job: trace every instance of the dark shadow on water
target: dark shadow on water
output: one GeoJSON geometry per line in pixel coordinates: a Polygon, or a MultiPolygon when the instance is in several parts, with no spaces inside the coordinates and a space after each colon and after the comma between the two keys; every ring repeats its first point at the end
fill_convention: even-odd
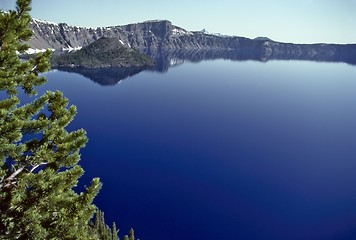
{"type": "Polygon", "coordinates": [[[356,229],[351,229],[353,230],[350,230],[346,232],[340,233],[330,238],[330,239],[335,240],[355,240],[356,238],[356,229]]]}
{"type": "Polygon", "coordinates": [[[146,68],[138,67],[121,67],[99,68],[82,68],[78,67],[74,68],[68,67],[61,67],[57,69],[61,71],[77,73],[87,78],[88,78],[94,82],[99,84],[103,86],[111,86],[116,85],[121,81],[137,74],[144,70],[146,68]]]}
{"type": "Polygon", "coordinates": [[[243,61],[252,60],[262,62],[266,62],[272,60],[299,60],[325,62],[340,62],[352,65],[356,65],[356,45],[325,45],[321,44],[305,45],[282,44],[277,48],[267,48],[262,43],[261,46],[253,46],[253,48],[242,48],[238,50],[208,50],[200,49],[164,51],[156,49],[148,49],[141,51],[154,59],[156,63],[154,67],[145,68],[141,67],[122,67],[100,68],[58,68],[58,70],[77,73],[82,75],[103,86],[112,86],[127,78],[135,75],[144,70],[163,72],[167,72],[169,68],[182,64],[186,61],[194,62],[198,62],[206,60],[211,60],[222,59],[236,61],[243,61]]]}

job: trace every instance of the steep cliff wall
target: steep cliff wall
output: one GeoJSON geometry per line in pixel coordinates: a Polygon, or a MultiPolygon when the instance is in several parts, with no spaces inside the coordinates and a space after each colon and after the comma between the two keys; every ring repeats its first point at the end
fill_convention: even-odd
{"type": "Polygon", "coordinates": [[[110,27],[96,28],[97,29],[72,26],[63,23],[57,24],[34,19],[30,22],[30,26],[34,33],[34,37],[29,43],[31,48],[38,49],[51,48],[57,50],[70,49],[85,46],[102,37],[115,37],[119,39],[125,44],[138,49],[229,49],[235,49],[239,47],[239,37],[221,37],[212,35],[204,34],[200,32],[191,32],[173,25],[168,21],[149,21],[141,23],[110,27]]]}

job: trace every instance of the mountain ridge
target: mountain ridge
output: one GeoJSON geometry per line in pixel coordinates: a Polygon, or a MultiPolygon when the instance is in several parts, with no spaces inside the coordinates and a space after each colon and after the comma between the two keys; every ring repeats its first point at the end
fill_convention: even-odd
{"type": "Polygon", "coordinates": [[[227,51],[234,50],[238,53],[257,55],[262,59],[269,59],[280,58],[282,54],[284,59],[325,59],[329,58],[335,61],[341,61],[356,64],[356,44],[304,44],[284,43],[278,42],[265,38],[251,39],[243,37],[233,36],[221,36],[206,34],[201,31],[189,31],[174,25],[169,20],[156,20],[117,26],[90,28],[72,26],[62,22],[58,24],[36,19],[32,19],[30,23],[30,27],[34,33],[34,37],[28,42],[31,48],[36,49],[43,49],[50,48],[59,52],[83,47],[103,37],[117,38],[123,44],[128,47],[136,49],[149,55],[156,52],[178,50],[222,50],[227,51]]]}

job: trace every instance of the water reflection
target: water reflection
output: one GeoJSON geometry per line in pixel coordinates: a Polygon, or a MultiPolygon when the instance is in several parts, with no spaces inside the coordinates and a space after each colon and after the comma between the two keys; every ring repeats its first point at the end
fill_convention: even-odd
{"type": "Polygon", "coordinates": [[[77,73],[103,86],[109,86],[116,85],[121,81],[127,78],[135,75],[139,73],[145,69],[146,68],[138,67],[121,67],[99,68],[76,68],[66,67],[57,68],[62,71],[77,73]]]}
{"type": "Polygon", "coordinates": [[[309,49],[303,49],[303,45],[299,45],[299,49],[274,49],[270,51],[265,48],[256,48],[252,49],[248,48],[242,48],[238,50],[202,50],[204,49],[188,50],[162,51],[155,51],[149,50],[143,53],[153,57],[156,61],[155,71],[165,72],[172,66],[183,63],[186,60],[193,62],[199,62],[205,60],[210,60],[223,59],[235,61],[244,61],[251,60],[265,62],[272,60],[304,60],[309,61],[332,62],[342,62],[353,65],[356,65],[356,45],[335,45],[333,51],[323,49],[323,45],[304,45],[304,48],[311,48],[309,49]]]}
{"type": "MultiPolygon", "coordinates": [[[[100,177],[105,186],[96,199],[96,204],[107,213],[107,222],[120,221],[120,228],[126,231],[133,225],[142,239],[167,239],[174,240],[191,239],[268,239],[278,240],[355,239],[356,193],[356,158],[356,94],[356,68],[341,64],[320,64],[313,62],[289,61],[273,61],[263,64],[253,61],[223,61],[217,60],[183,65],[164,74],[145,73],[143,77],[135,76],[120,87],[105,88],[97,84],[92,84],[83,77],[58,71],[48,75],[49,89],[60,89],[80,111],[70,127],[74,129],[83,128],[88,132],[89,143],[82,153],[82,165],[86,172],[80,182],[83,186],[94,177],[100,177]],[[162,226],[158,238],[156,226],[162,226]]],[[[163,66],[178,64],[185,59],[168,53],[163,59],[172,60],[163,66]]],[[[191,61],[199,61],[200,54],[191,53],[191,61]]]]}
{"type": "Polygon", "coordinates": [[[272,60],[304,60],[311,61],[334,62],[342,62],[356,66],[356,45],[336,45],[332,52],[329,45],[326,51],[321,43],[315,45],[300,45],[295,49],[286,48],[274,49],[270,51],[265,48],[242,48],[238,50],[202,50],[204,49],[163,51],[150,49],[142,51],[153,58],[156,63],[154,67],[145,68],[139,67],[134,67],[124,68],[120,67],[104,68],[61,68],[58,70],[78,73],[101,85],[106,86],[115,85],[127,78],[137,74],[144,70],[148,70],[160,72],[167,72],[170,67],[180,65],[186,61],[195,62],[199,62],[205,60],[210,60],[223,59],[235,61],[244,61],[251,60],[265,62],[272,60]]]}

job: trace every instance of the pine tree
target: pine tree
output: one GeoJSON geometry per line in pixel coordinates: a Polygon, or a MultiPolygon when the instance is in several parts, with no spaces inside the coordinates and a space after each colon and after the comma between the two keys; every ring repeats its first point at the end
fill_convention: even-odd
{"type": "Polygon", "coordinates": [[[134,230],[131,228],[129,232],[129,239],[131,240],[135,240],[134,234],[134,230]]]}
{"type": "MultiPolygon", "coordinates": [[[[111,228],[105,223],[104,214],[103,212],[98,209],[97,210],[94,218],[94,222],[93,222],[89,225],[93,226],[91,228],[92,233],[96,236],[101,240],[119,240],[118,234],[119,230],[118,231],[115,222],[112,223],[112,228],[111,228]]],[[[134,234],[134,230],[131,228],[128,235],[123,236],[123,240],[135,240],[134,234]]]]}
{"type": "Polygon", "coordinates": [[[126,240],[135,240],[134,234],[134,230],[131,228],[128,235],[125,235],[123,239],[126,240]]]}
{"type": "Polygon", "coordinates": [[[95,212],[95,206],[91,203],[101,187],[99,179],[94,179],[84,192],[78,194],[72,189],[77,185],[78,179],[83,174],[83,170],[78,164],[80,157],[79,151],[87,142],[86,133],[82,129],[70,132],[66,130],[67,125],[72,121],[76,113],[76,108],[68,105],[68,101],[61,92],[47,92],[41,96],[37,97],[35,87],[44,84],[46,80],[38,75],[49,69],[50,51],[40,54],[34,58],[27,61],[20,61],[18,54],[24,53],[29,47],[23,42],[28,41],[32,34],[28,27],[30,19],[30,0],[17,0],[16,10],[5,12],[0,11],[0,165],[0,239],[97,239],[90,229],[89,221],[95,212]],[[32,101],[26,104],[22,104],[18,96],[18,91],[22,91],[31,97],[32,101]]]}
{"type": "Polygon", "coordinates": [[[99,239],[104,240],[113,240],[112,231],[109,227],[105,222],[104,215],[104,213],[98,209],[97,210],[95,215],[94,228],[95,229],[93,229],[96,236],[98,236],[99,239]]]}
{"type": "Polygon", "coordinates": [[[119,239],[117,233],[118,235],[118,233],[115,222],[113,222],[112,227],[112,240],[118,240],[119,239]]]}

